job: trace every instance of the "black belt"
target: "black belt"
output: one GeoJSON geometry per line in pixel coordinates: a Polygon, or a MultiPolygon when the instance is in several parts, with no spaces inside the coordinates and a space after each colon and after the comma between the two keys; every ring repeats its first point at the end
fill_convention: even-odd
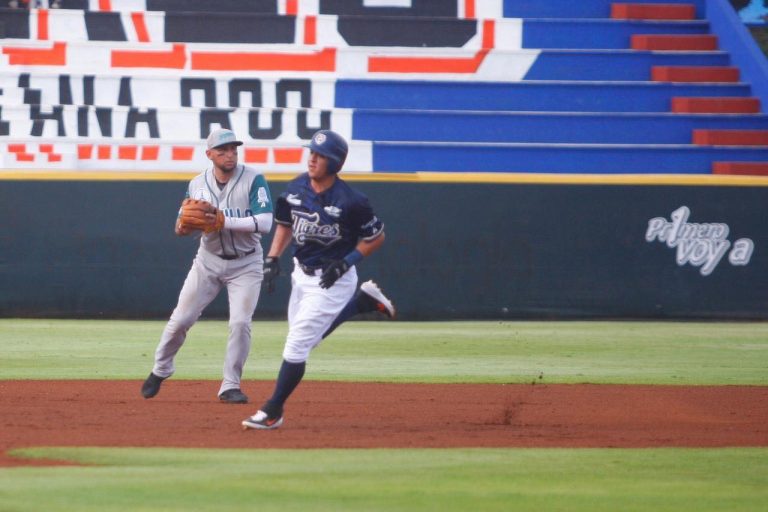
{"type": "Polygon", "coordinates": [[[243,253],[239,255],[216,255],[220,258],[224,260],[233,260],[253,254],[256,250],[255,248],[243,253]]]}
{"type": "Polygon", "coordinates": [[[299,268],[307,275],[309,276],[313,276],[317,275],[317,271],[322,269],[322,267],[313,267],[298,263],[299,268]]]}

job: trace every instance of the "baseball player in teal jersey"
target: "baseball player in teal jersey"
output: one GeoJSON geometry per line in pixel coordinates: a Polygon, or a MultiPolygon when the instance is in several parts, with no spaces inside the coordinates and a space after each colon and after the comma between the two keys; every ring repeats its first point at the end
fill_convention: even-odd
{"type": "Polygon", "coordinates": [[[289,328],[283,353],[283,360],[272,395],[256,413],[241,423],[247,429],[274,429],[282,425],[284,404],[302,379],[310,352],[339,324],[358,313],[378,310],[393,318],[395,314],[394,306],[372,281],[365,282],[356,293],[357,279],[356,265],[384,244],[384,224],[374,213],[366,196],[337,176],[343,165],[348,151],[347,142],[338,134],[329,130],[319,130],[313,137],[309,147],[308,171],[290,182],[276,203],[275,218],[277,226],[265,265],[265,281],[269,290],[279,270],[279,257],[289,245],[293,246],[294,269],[291,275],[292,287],[288,310],[289,328]]]}
{"type": "MultiPolygon", "coordinates": [[[[261,236],[270,232],[273,222],[273,207],[269,188],[265,178],[260,172],[238,163],[238,146],[242,145],[230,129],[216,129],[208,136],[206,156],[212,161],[212,166],[191,180],[186,194],[187,198],[207,201],[224,213],[223,228],[202,233],[199,248],[179,296],[178,302],[161,336],[155,355],[155,365],[141,389],[144,398],[151,398],[158,394],[162,382],[175,372],[174,358],[185,341],[187,332],[222,289],[226,286],[229,302],[229,333],[223,370],[223,378],[218,394],[220,401],[228,403],[247,403],[248,398],[240,389],[241,375],[251,347],[251,320],[258,302],[263,275],[263,253],[261,245],[261,236]]],[[[200,232],[191,230],[182,223],[180,217],[176,223],[176,235],[183,236],[200,232]]]]}

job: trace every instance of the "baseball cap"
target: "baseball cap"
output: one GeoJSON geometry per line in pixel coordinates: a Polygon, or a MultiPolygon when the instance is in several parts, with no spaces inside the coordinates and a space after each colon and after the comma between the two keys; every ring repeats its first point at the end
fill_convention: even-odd
{"type": "Polygon", "coordinates": [[[233,131],[228,129],[220,128],[212,131],[207,138],[207,148],[210,149],[218,147],[227,144],[234,144],[238,146],[242,145],[243,141],[238,141],[233,131]]]}

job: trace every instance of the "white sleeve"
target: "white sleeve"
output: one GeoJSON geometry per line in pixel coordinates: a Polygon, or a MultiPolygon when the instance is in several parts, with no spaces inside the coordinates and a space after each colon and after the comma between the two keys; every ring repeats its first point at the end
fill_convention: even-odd
{"type": "Polygon", "coordinates": [[[263,234],[267,234],[271,231],[273,222],[273,212],[265,212],[263,213],[259,213],[255,215],[257,222],[257,228],[259,233],[263,234]]]}
{"type": "Polygon", "coordinates": [[[233,217],[225,217],[223,229],[246,232],[258,232],[262,234],[266,234],[270,232],[273,221],[273,213],[260,213],[253,216],[239,218],[233,217]]]}

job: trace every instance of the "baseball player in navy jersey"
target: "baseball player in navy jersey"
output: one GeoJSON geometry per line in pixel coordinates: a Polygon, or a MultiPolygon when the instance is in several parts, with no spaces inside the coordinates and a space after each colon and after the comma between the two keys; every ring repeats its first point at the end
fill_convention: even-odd
{"type": "MultiPolygon", "coordinates": [[[[263,275],[263,252],[261,246],[261,236],[270,232],[273,222],[273,208],[269,188],[264,176],[254,169],[238,164],[238,146],[242,145],[230,129],[216,129],[208,136],[206,156],[212,161],[212,166],[191,180],[186,194],[187,198],[207,201],[223,213],[223,227],[202,233],[199,248],[179,296],[178,302],[163,332],[155,354],[155,365],[140,390],[145,398],[152,398],[158,393],[162,382],[175,372],[174,358],[185,341],[187,332],[222,289],[226,286],[229,302],[229,333],[223,370],[223,378],[218,394],[220,401],[228,403],[247,403],[248,398],[240,389],[242,371],[251,347],[251,320],[258,302],[263,275]]],[[[176,234],[181,236],[198,233],[185,226],[180,215],[175,228],[176,234]]]]}
{"type": "Polygon", "coordinates": [[[283,359],[273,394],[255,414],[242,422],[245,429],[273,429],[282,425],[284,404],[303,378],[310,351],[338,325],[357,313],[378,310],[392,317],[396,314],[393,305],[372,281],[364,282],[356,294],[357,280],[356,265],[384,244],[384,225],[374,213],[366,196],[352,188],[337,175],[344,163],[348,150],[346,140],[331,130],[319,130],[311,139],[307,172],[292,180],[277,201],[275,211],[276,229],[264,268],[265,282],[269,291],[280,271],[279,257],[289,245],[293,245],[294,270],[291,275],[292,287],[288,308],[289,327],[283,353],[283,359]]]}

